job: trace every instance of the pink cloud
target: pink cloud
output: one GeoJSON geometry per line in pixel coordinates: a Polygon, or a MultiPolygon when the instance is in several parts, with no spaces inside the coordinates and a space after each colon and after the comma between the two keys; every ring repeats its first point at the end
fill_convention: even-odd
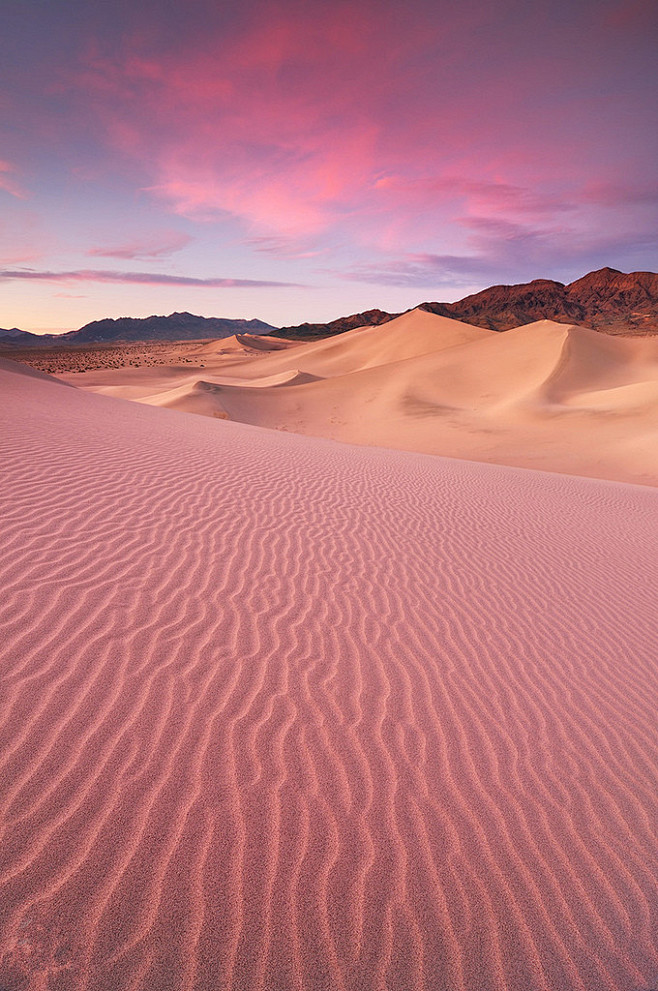
{"type": "MultiPolygon", "coordinates": [[[[391,237],[409,237],[409,232],[432,220],[444,205],[468,204],[476,211],[546,212],[557,200],[547,201],[507,178],[455,178],[453,168],[463,166],[461,153],[454,162],[443,151],[437,155],[437,145],[454,146],[462,141],[459,122],[443,114],[441,141],[436,134],[430,145],[416,134],[416,122],[392,125],[383,112],[400,53],[388,54],[385,38],[381,39],[380,79],[372,81],[370,69],[354,66],[351,48],[347,65],[333,52],[339,67],[326,65],[326,50],[319,66],[308,62],[312,55],[320,58],[319,42],[326,43],[321,24],[312,31],[304,24],[255,41],[220,61],[234,82],[216,79],[217,60],[167,67],[162,73],[133,60],[123,67],[103,68],[117,74],[120,114],[110,107],[108,129],[117,148],[147,164],[156,179],[145,190],[165,202],[174,213],[200,221],[214,221],[226,216],[239,217],[252,237],[282,236],[293,240],[322,235],[329,229],[349,226],[356,213],[360,219],[359,237],[385,243],[390,214],[399,218],[391,237]],[[126,75],[134,87],[131,103],[146,101],[151,124],[124,114],[126,75]],[[285,64],[295,64],[302,78],[297,87],[286,81],[285,64]],[[382,177],[382,165],[385,171],[403,169],[397,182],[382,177]],[[392,129],[397,132],[387,148],[387,133],[392,129]]],[[[494,165],[504,176],[506,169],[498,158],[494,165]]]]}
{"type": "Polygon", "coordinates": [[[27,194],[15,178],[16,169],[9,163],[5,161],[0,161],[0,190],[8,193],[12,196],[19,199],[27,199],[27,194]]]}
{"type": "MultiPolygon", "coordinates": [[[[498,221],[560,233],[568,216],[570,230],[591,228],[595,204],[584,188],[594,173],[602,184],[614,183],[622,155],[599,125],[603,97],[591,77],[599,53],[585,49],[582,59],[572,57],[579,46],[555,25],[548,7],[520,9],[510,0],[490,6],[467,1],[447,15],[430,3],[407,8],[371,2],[326,4],[295,2],[263,3],[233,19],[228,29],[210,28],[205,36],[181,33],[180,43],[163,48],[146,34],[124,35],[123,48],[106,55],[100,46],[89,51],[83,71],[74,81],[99,135],[125,160],[136,163],[146,177],[142,188],[173,213],[202,222],[239,221],[243,243],[285,255],[271,245],[302,244],[305,251],[287,257],[310,257],[322,246],[342,240],[358,249],[417,252],[440,244],[444,254],[468,252],[474,229],[459,218],[498,221]]],[[[114,257],[159,257],[145,252],[114,257]]],[[[583,22],[592,23],[595,12],[589,10],[583,22]]]]}
{"type": "Polygon", "coordinates": [[[14,243],[4,249],[0,245],[0,265],[13,266],[36,261],[43,257],[43,252],[35,248],[26,247],[22,249],[14,243]]]}
{"type": "Polygon", "coordinates": [[[654,0],[623,0],[611,9],[605,12],[603,16],[603,23],[606,28],[617,33],[621,30],[636,29],[634,28],[655,29],[658,25],[658,13],[654,0]]]}
{"type": "Polygon", "coordinates": [[[582,189],[581,197],[583,201],[614,208],[638,205],[649,205],[658,206],[658,182],[654,182],[632,186],[621,182],[602,182],[593,180],[587,182],[582,189]]]}
{"type": "Polygon", "coordinates": [[[485,215],[523,218],[527,220],[536,220],[572,210],[575,205],[559,193],[538,190],[531,187],[505,181],[501,178],[481,179],[447,174],[443,175],[408,177],[397,175],[384,175],[375,182],[374,187],[377,194],[392,212],[400,207],[419,214],[431,204],[436,208],[446,204],[459,208],[459,212],[477,216],[485,215]]]}
{"type": "Polygon", "coordinates": [[[246,238],[243,243],[259,252],[275,255],[284,258],[296,259],[313,258],[318,257],[325,253],[322,249],[313,249],[309,240],[297,239],[280,235],[262,235],[246,238]]]}
{"type": "Polygon", "coordinates": [[[226,214],[239,217],[252,233],[295,236],[324,231],[341,211],[349,210],[374,173],[381,129],[372,110],[367,51],[374,41],[380,48],[383,73],[392,58],[384,31],[377,27],[384,16],[371,17],[365,6],[343,3],[331,7],[295,10],[274,7],[232,38],[214,38],[209,51],[182,51],[153,58],[129,52],[117,61],[93,54],[79,83],[90,93],[106,133],[117,150],[144,163],[154,176],[148,192],[168,203],[173,212],[196,219],[216,219],[226,214]]]}
{"type": "Polygon", "coordinates": [[[193,240],[191,236],[182,232],[170,231],[163,231],[147,237],[142,237],[117,245],[92,247],[87,253],[92,256],[109,257],[124,259],[145,259],[156,258],[169,255],[187,246],[193,240]]]}

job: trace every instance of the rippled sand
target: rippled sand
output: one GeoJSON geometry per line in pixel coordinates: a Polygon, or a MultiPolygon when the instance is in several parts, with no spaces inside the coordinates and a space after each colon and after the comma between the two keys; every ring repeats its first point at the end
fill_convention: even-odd
{"type": "Polygon", "coordinates": [[[655,489],[343,444],[139,405],[86,393],[6,363],[0,372],[2,479],[0,786],[0,987],[13,991],[165,991],[636,991],[658,986],[656,634],[658,493],[655,489]]]}

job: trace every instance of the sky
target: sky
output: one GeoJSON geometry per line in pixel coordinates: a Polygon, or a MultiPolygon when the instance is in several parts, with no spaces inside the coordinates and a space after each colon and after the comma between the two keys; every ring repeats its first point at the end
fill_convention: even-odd
{"type": "Polygon", "coordinates": [[[240,0],[0,0],[0,327],[43,332],[73,330],[94,319],[187,311],[208,316],[258,318],[276,326],[325,320],[375,307],[398,312],[426,300],[452,301],[490,285],[550,277],[565,283],[606,265],[626,271],[658,270],[658,4],[653,0],[339,0],[240,0]]]}

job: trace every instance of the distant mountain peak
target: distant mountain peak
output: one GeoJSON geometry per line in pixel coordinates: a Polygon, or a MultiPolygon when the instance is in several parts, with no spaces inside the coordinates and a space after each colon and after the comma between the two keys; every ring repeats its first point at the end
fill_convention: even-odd
{"type": "Polygon", "coordinates": [[[391,314],[376,308],[336,319],[328,323],[304,323],[296,326],[280,328],[275,334],[284,338],[297,339],[329,336],[342,333],[359,327],[379,325],[388,321],[399,314],[391,314]]]}
{"type": "Polygon", "coordinates": [[[0,344],[9,345],[13,347],[28,346],[32,346],[42,343],[43,338],[39,335],[24,331],[17,328],[5,329],[0,328],[0,344]]]}
{"type": "Polygon", "coordinates": [[[496,330],[504,330],[527,323],[545,319],[583,325],[602,332],[617,334],[658,333],[658,275],[646,272],[624,273],[609,267],[603,267],[567,285],[551,280],[537,279],[525,284],[510,286],[496,286],[452,304],[427,304],[429,308],[436,306],[436,311],[481,326],[496,330]]]}
{"type": "MultiPolygon", "coordinates": [[[[605,267],[569,284],[547,279],[536,279],[527,283],[491,286],[454,303],[430,302],[421,303],[417,308],[489,329],[500,331],[542,320],[581,325],[610,334],[658,334],[658,275],[648,272],[624,273],[609,267],[605,267]]],[[[291,339],[335,334],[367,323],[380,324],[400,314],[384,314],[378,310],[335,320],[330,323],[284,328],[278,333],[291,339]],[[377,314],[377,319],[367,320],[370,313],[377,314]],[[359,317],[364,318],[361,324],[357,322],[359,317]]]]}
{"type": "MultiPolygon", "coordinates": [[[[620,276],[626,274],[619,270],[606,266],[605,266],[600,269],[592,271],[579,279],[576,282],[591,281],[598,281],[612,277],[620,276]]],[[[637,274],[638,273],[633,273],[630,275],[637,274]]]]}
{"type": "Polygon", "coordinates": [[[248,333],[256,335],[271,333],[277,329],[263,321],[255,320],[203,317],[184,311],[173,313],[167,316],[153,315],[146,318],[134,318],[126,317],[115,319],[109,318],[89,323],[79,330],[68,335],[67,343],[72,344],[98,343],[115,341],[119,342],[163,340],[221,339],[240,333],[248,333]]]}

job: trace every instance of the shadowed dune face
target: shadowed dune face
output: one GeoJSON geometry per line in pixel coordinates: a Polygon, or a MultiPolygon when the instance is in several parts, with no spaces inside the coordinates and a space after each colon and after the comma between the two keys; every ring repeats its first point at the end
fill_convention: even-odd
{"type": "Polygon", "coordinates": [[[118,401],[5,370],[0,371],[3,547],[0,568],[3,655],[0,670],[0,987],[33,991],[164,991],[334,991],[631,991],[652,986],[658,973],[656,639],[658,493],[651,489],[337,444],[118,401]]]}
{"type": "Polygon", "coordinates": [[[266,353],[240,350],[238,341],[222,354],[214,344],[205,346],[202,368],[175,366],[142,374],[137,370],[71,376],[66,380],[83,387],[160,406],[341,441],[654,485],[658,485],[658,338],[611,338],[584,328],[543,321],[499,334],[423,311],[412,311],[379,327],[357,329],[333,338],[266,353]]]}
{"type": "MultiPolygon", "coordinates": [[[[641,387],[649,387],[653,392],[654,400],[658,398],[658,338],[609,338],[581,327],[572,327],[565,340],[560,359],[553,373],[545,382],[545,396],[551,402],[595,408],[605,394],[611,411],[618,407],[621,412],[626,405],[631,411],[635,408],[625,400],[629,389],[641,391],[641,387]]],[[[640,409],[648,408],[648,404],[641,403],[640,409]]]]}
{"type": "Polygon", "coordinates": [[[54,384],[58,382],[63,385],[59,380],[54,378],[39,370],[13,360],[0,357],[0,374],[10,373],[12,375],[22,375],[27,377],[44,381],[54,384]]]}
{"type": "Polygon", "coordinates": [[[235,341],[243,347],[253,350],[267,352],[288,350],[297,346],[296,342],[290,341],[268,336],[236,335],[235,341]]]}

